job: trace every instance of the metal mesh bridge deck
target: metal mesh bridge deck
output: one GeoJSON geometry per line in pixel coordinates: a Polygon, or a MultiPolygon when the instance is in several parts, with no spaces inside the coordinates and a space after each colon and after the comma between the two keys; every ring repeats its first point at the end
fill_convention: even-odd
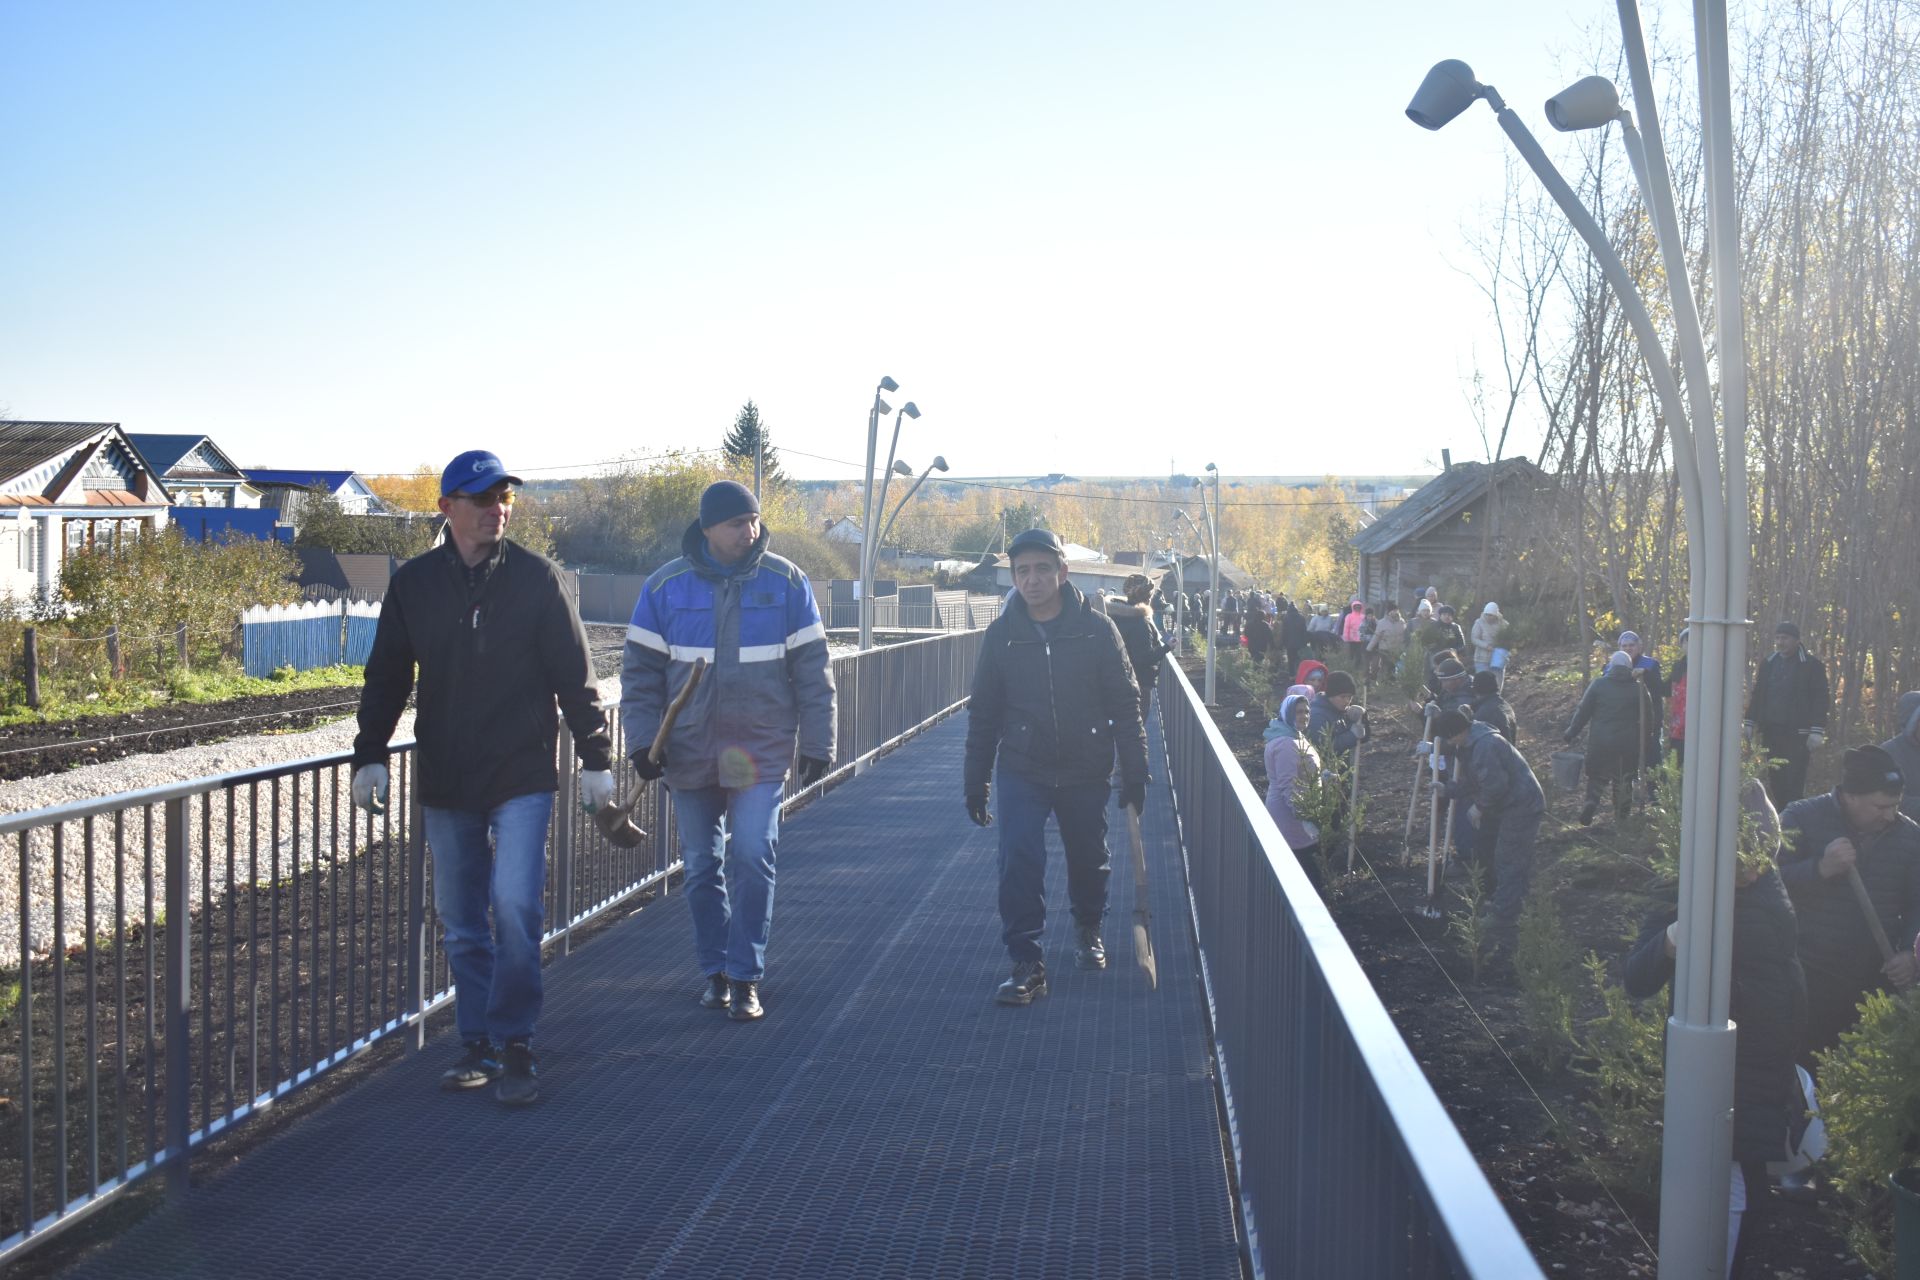
{"type": "Polygon", "coordinates": [[[1161,990],[1149,991],[1131,956],[1132,881],[1118,809],[1113,812],[1108,971],[1076,971],[1058,836],[1050,833],[1048,965],[1052,994],[1027,1010],[995,1006],[991,990],[1007,972],[996,907],[996,833],[967,823],[958,792],[965,716],[953,716],[796,815],[785,826],[763,1022],[742,1025],[699,1007],[687,912],[676,893],[547,968],[547,1002],[538,1040],[543,1101],[520,1113],[498,1107],[489,1090],[441,1094],[436,1079],[459,1048],[448,1034],[225,1167],[199,1174],[188,1197],[151,1215],[73,1274],[122,1280],[138,1277],[782,1277],[1240,1277],[1241,1266],[1171,805],[1154,728],[1154,783],[1144,819],[1161,990]]]}

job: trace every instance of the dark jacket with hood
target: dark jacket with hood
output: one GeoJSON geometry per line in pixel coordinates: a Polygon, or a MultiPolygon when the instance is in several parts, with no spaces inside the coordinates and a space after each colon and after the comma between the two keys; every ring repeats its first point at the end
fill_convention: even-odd
{"type": "Polygon", "coordinates": [[[1135,682],[1118,629],[1070,583],[1064,583],[1061,612],[1041,629],[1030,618],[1024,597],[1017,593],[1005,611],[987,627],[972,687],[963,779],[967,795],[986,793],[997,755],[1001,766],[1043,787],[1108,781],[1117,753],[1124,783],[1145,783],[1147,773],[1146,744],[1135,682]]]}
{"type": "Polygon", "coordinates": [[[1543,813],[1545,806],[1544,793],[1524,759],[1511,743],[1484,721],[1470,723],[1466,744],[1456,754],[1459,763],[1457,785],[1462,793],[1481,809],[1486,819],[1496,820],[1504,813],[1543,813]]]}
{"type": "Polygon", "coordinates": [[[1897,736],[1881,745],[1893,759],[1907,781],[1900,811],[1920,823],[1920,690],[1902,693],[1896,705],[1897,736]]]}
{"type": "Polygon", "coordinates": [[[1308,633],[1306,621],[1294,603],[1290,601],[1280,615],[1280,642],[1283,648],[1295,652],[1305,647],[1308,641],[1308,633]]]}
{"type": "Polygon", "coordinates": [[[389,741],[419,672],[416,723],[419,800],[428,807],[484,811],[518,796],[556,790],[557,707],[565,715],[583,770],[609,769],[611,744],[577,607],[560,571],[551,561],[506,539],[482,572],[470,572],[451,540],[403,564],[390,579],[365,672],[352,765],[385,764],[389,741]]]}
{"type": "Polygon", "coordinates": [[[1517,718],[1512,706],[1497,692],[1481,696],[1475,696],[1471,703],[1472,719],[1489,725],[1510,743],[1518,746],[1518,729],[1517,718]]]}
{"type": "Polygon", "coordinates": [[[1157,677],[1160,660],[1169,650],[1152,627],[1150,607],[1145,604],[1132,604],[1120,596],[1107,600],[1107,614],[1119,631],[1137,686],[1143,690],[1151,687],[1157,677]]]}
{"type": "Polygon", "coordinates": [[[704,657],[708,668],[669,736],[665,751],[666,779],[671,788],[742,788],[786,777],[798,743],[799,755],[831,762],[835,751],[835,694],[824,627],[807,577],[797,566],[768,550],[770,537],[766,529],[739,563],[722,566],[712,559],[697,520],[683,535],[682,554],[648,576],[636,603],[624,650],[621,713],[628,751],[638,753],[653,741],[672,696],[684,687],[696,659],[704,657]]]}
{"type": "Polygon", "coordinates": [[[1783,840],[1779,854],[1780,874],[1792,898],[1799,925],[1799,952],[1803,965],[1866,990],[1878,986],[1882,962],[1846,876],[1820,877],[1818,866],[1826,848],[1835,840],[1846,836],[1856,848],[1856,869],[1896,954],[1911,949],[1920,926],[1920,824],[1898,813],[1889,827],[1870,838],[1848,828],[1837,792],[1798,800],[1781,812],[1783,840]]]}
{"type": "Polygon", "coordinates": [[[1570,740],[1591,724],[1588,750],[1618,752],[1633,757],[1640,749],[1642,720],[1650,728],[1658,724],[1651,696],[1645,685],[1620,668],[1609,667],[1608,673],[1594,680],[1587,690],[1565,735],[1570,740]]]}
{"type": "Polygon", "coordinates": [[[1262,658],[1272,649],[1273,639],[1273,629],[1264,612],[1256,609],[1248,614],[1245,624],[1245,631],[1249,654],[1256,659],[1262,658]]]}
{"type": "MultiPolygon", "coordinates": [[[[1807,1013],[1806,981],[1796,950],[1796,916],[1780,876],[1769,868],[1755,883],[1735,889],[1729,1014],[1737,1027],[1734,1072],[1734,1158],[1743,1162],[1783,1159],[1791,1115],[1802,1105],[1794,1064],[1803,1042],[1807,1013]]],[[[1677,918],[1677,909],[1669,906],[1651,913],[1624,964],[1624,986],[1629,995],[1644,999],[1672,981],[1676,961],[1665,954],[1665,928],[1677,918]]]]}
{"type": "Polygon", "coordinates": [[[1334,707],[1329,696],[1322,691],[1310,699],[1308,736],[1326,757],[1341,756],[1351,757],[1360,741],[1364,740],[1364,733],[1356,723],[1350,722],[1343,711],[1334,707]]]}
{"type": "Polygon", "coordinates": [[[1746,719],[1764,727],[1797,730],[1826,727],[1832,705],[1825,665],[1802,647],[1790,658],[1775,652],[1760,665],[1751,692],[1746,719]]]}

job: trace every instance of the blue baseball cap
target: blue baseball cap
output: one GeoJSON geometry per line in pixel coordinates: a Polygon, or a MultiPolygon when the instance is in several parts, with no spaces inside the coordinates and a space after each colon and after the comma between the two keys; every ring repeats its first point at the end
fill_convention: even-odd
{"type": "Polygon", "coordinates": [[[444,469],[441,480],[441,495],[445,496],[456,493],[481,493],[503,482],[520,485],[524,482],[518,477],[507,473],[502,462],[494,453],[483,450],[472,450],[459,455],[444,469]]]}

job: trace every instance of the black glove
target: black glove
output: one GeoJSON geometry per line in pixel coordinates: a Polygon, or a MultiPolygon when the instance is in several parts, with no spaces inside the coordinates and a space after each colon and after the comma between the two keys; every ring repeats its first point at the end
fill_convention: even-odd
{"type": "Polygon", "coordinates": [[[966,797],[966,806],[969,817],[977,826],[984,827],[991,826],[992,816],[988,809],[988,792],[984,789],[977,792],[969,792],[966,797]]]}
{"type": "Polygon", "coordinates": [[[1563,735],[1563,743],[1570,745],[1576,741],[1578,736],[1576,732],[1568,732],[1563,735]]]}
{"type": "Polygon", "coordinates": [[[667,762],[663,751],[657,762],[651,758],[650,753],[644,751],[632,757],[633,767],[640,778],[645,781],[654,781],[663,778],[667,762]]]}
{"type": "Polygon", "coordinates": [[[1123,783],[1120,793],[1120,802],[1123,808],[1132,808],[1137,815],[1143,813],[1146,790],[1145,781],[1123,783]]]}
{"type": "Polygon", "coordinates": [[[797,772],[798,785],[803,789],[810,786],[824,778],[829,770],[830,760],[802,755],[797,772]]]}

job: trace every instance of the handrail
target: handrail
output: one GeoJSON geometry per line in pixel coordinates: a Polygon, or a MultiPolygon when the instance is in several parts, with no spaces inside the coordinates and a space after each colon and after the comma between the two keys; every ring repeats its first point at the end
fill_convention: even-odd
{"type": "Polygon", "coordinates": [[[1183,671],[1169,661],[1159,687],[1187,879],[1255,1275],[1453,1275],[1505,1280],[1540,1275],[1537,1264],[1416,1062],[1349,946],[1183,671]]]}

